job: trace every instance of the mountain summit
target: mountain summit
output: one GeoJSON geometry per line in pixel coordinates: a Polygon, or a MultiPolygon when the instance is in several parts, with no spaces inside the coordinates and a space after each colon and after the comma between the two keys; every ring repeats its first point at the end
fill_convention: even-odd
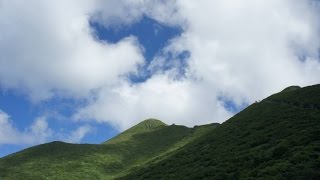
{"type": "Polygon", "coordinates": [[[155,119],[147,119],[132,127],[115,137],[105,142],[105,144],[111,144],[123,142],[128,141],[134,136],[140,134],[150,132],[163,127],[167,126],[166,124],[159,120],[155,119]]]}
{"type": "Polygon", "coordinates": [[[133,127],[137,127],[143,129],[153,129],[157,128],[161,126],[166,126],[166,124],[159,120],[155,119],[149,119],[145,120],[141,122],[135,126],[133,127]]]}

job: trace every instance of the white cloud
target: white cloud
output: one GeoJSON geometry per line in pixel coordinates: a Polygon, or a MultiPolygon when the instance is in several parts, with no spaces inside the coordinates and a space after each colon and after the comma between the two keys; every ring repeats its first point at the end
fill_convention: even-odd
{"type": "Polygon", "coordinates": [[[310,6],[309,1],[271,0],[270,1],[254,0],[241,0],[236,2],[221,0],[212,1],[208,0],[194,1],[184,1],[180,0],[178,4],[181,16],[186,19],[186,30],[182,37],[176,39],[171,45],[171,52],[182,48],[191,52],[191,56],[189,60],[189,66],[193,76],[201,79],[211,85],[210,89],[216,89],[216,91],[220,91],[238,101],[242,99],[251,102],[255,99],[262,98],[287,86],[295,84],[302,85],[306,85],[320,82],[319,61],[313,59],[315,70],[306,72],[307,63],[299,61],[296,55],[297,48],[293,48],[293,43],[301,52],[301,48],[307,56],[318,56],[319,42],[319,17],[317,11],[310,6]]]}
{"type": "Polygon", "coordinates": [[[43,116],[36,118],[30,126],[20,130],[16,128],[13,122],[8,114],[0,110],[0,146],[5,144],[18,145],[33,145],[37,144],[44,143],[55,140],[59,140],[71,143],[79,143],[87,134],[92,132],[92,127],[88,125],[83,125],[72,131],[68,132],[61,132],[55,131],[49,127],[46,117],[43,116]]]}
{"type": "Polygon", "coordinates": [[[46,118],[44,117],[39,117],[35,119],[29,130],[30,134],[26,136],[30,136],[33,140],[34,138],[34,143],[37,142],[44,142],[53,135],[53,131],[48,127],[48,123],[46,118]]]}
{"type": "MultiPolygon", "coordinates": [[[[219,99],[224,96],[233,101],[239,106],[265,97],[282,89],[287,86],[296,84],[303,86],[320,82],[319,43],[320,34],[318,9],[310,1],[290,0],[241,0],[237,1],[223,0],[202,0],[150,1],[144,0],[98,1],[34,1],[25,2],[19,1],[1,1],[0,14],[0,85],[5,88],[22,90],[35,100],[39,100],[61,95],[65,97],[88,99],[89,104],[81,109],[74,115],[74,119],[91,119],[101,122],[111,123],[120,129],[124,129],[143,119],[151,117],[162,119],[169,124],[175,123],[191,125],[217,121],[221,122],[232,115],[224,107],[219,99]],[[164,56],[156,57],[156,61],[148,69],[155,73],[148,81],[137,84],[131,84],[120,76],[137,70],[136,65],[145,61],[135,37],[127,37],[115,45],[96,40],[88,22],[91,19],[108,27],[128,25],[137,21],[145,15],[172,26],[181,26],[184,31],[182,35],[172,40],[164,50],[164,56]],[[184,76],[177,78],[180,63],[173,59],[166,60],[166,53],[178,54],[184,51],[190,51],[184,76]],[[163,70],[162,65],[169,60],[173,67],[169,70],[163,70]],[[299,60],[298,56],[306,56],[305,60],[299,60]]],[[[80,135],[87,131],[79,130],[80,135]]]]}
{"type": "Polygon", "coordinates": [[[108,28],[118,28],[121,26],[126,26],[134,23],[140,20],[143,16],[147,16],[167,25],[177,26],[177,23],[181,23],[182,19],[175,15],[178,11],[174,0],[162,0],[158,1],[142,0],[97,0],[95,11],[92,16],[92,20],[97,22],[103,25],[108,28]]]}
{"type": "Polygon", "coordinates": [[[266,1],[260,0],[243,0],[237,1],[213,0],[178,0],[163,9],[176,9],[175,14],[169,14],[166,18],[166,13],[154,12],[151,17],[156,18],[160,16],[162,20],[179,25],[184,28],[184,32],[181,36],[174,39],[164,50],[164,56],[157,57],[149,68],[156,73],[146,82],[132,85],[125,82],[120,86],[114,89],[105,89],[101,91],[96,101],[92,102],[89,106],[79,111],[75,118],[85,118],[105,122],[110,122],[121,129],[125,129],[140,120],[151,117],[159,118],[169,123],[178,123],[188,125],[216,122],[222,122],[231,116],[219,100],[223,96],[235,102],[239,106],[261,99],[288,86],[297,84],[303,86],[320,82],[320,64],[318,58],[319,42],[319,17],[317,9],[307,1],[275,0],[266,1]],[[174,59],[169,59],[169,63],[174,67],[168,71],[163,71],[164,63],[168,63],[166,59],[166,53],[178,54],[184,51],[190,51],[185,77],[178,80],[172,74],[176,74],[180,63],[175,64],[174,59]],[[297,56],[300,50],[307,57],[305,61],[301,61],[297,56]]]}
{"type": "Polygon", "coordinates": [[[51,97],[56,94],[78,98],[85,97],[92,91],[106,85],[112,84],[118,81],[119,76],[136,70],[136,65],[143,62],[143,57],[141,53],[141,49],[134,37],[126,37],[116,44],[110,44],[97,40],[89,24],[90,15],[94,9],[94,5],[95,1],[40,1],[33,0],[28,2],[18,1],[2,1],[0,9],[0,31],[1,35],[0,42],[0,85],[5,88],[22,90],[27,94],[35,101],[46,99],[51,97]]]}
{"type": "Polygon", "coordinates": [[[111,123],[116,127],[122,130],[126,129],[144,119],[151,118],[158,118],[169,124],[175,123],[189,125],[209,123],[215,121],[221,122],[232,115],[224,109],[222,104],[218,101],[216,96],[206,96],[209,94],[217,94],[209,89],[200,89],[197,83],[187,80],[175,80],[170,77],[173,75],[164,74],[154,75],[154,76],[146,82],[141,84],[130,84],[125,82],[120,86],[114,89],[104,89],[100,94],[96,101],[87,107],[79,111],[74,118],[77,119],[93,119],[100,122],[107,122],[111,123]]]}
{"type": "Polygon", "coordinates": [[[81,126],[75,130],[70,133],[70,134],[63,138],[64,141],[72,143],[79,143],[88,133],[92,132],[92,130],[91,126],[85,125],[83,126],[81,126]]]}
{"type": "Polygon", "coordinates": [[[5,144],[37,144],[45,142],[52,136],[52,130],[48,127],[48,123],[44,117],[40,117],[36,119],[35,120],[31,126],[23,131],[21,131],[14,127],[9,115],[4,112],[0,110],[0,145],[5,144]]]}
{"type": "Polygon", "coordinates": [[[109,28],[114,26],[118,27],[124,25],[129,25],[133,23],[138,21],[143,15],[143,11],[142,10],[144,5],[143,0],[130,1],[126,0],[99,0],[101,1],[97,1],[97,7],[96,11],[92,17],[92,20],[101,23],[107,27],[109,28]]]}

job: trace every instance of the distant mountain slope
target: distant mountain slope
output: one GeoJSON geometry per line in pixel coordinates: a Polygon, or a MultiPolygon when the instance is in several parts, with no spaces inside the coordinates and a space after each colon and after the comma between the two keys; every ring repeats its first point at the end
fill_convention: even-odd
{"type": "Polygon", "coordinates": [[[33,147],[0,159],[0,179],[92,179],[112,179],[116,177],[124,175],[133,170],[139,168],[149,161],[154,159],[159,160],[171,154],[181,147],[195,139],[203,133],[211,130],[215,127],[214,125],[204,126],[201,128],[188,128],[184,126],[179,126],[173,125],[169,126],[158,120],[150,119],[140,123],[117,136],[109,141],[99,145],[91,144],[72,144],[60,142],[54,142],[33,147]]]}
{"type": "Polygon", "coordinates": [[[287,88],[283,91],[273,95],[258,103],[253,104],[218,127],[214,130],[204,135],[196,141],[190,143],[173,155],[154,163],[150,163],[145,167],[124,177],[123,179],[231,179],[320,179],[320,84],[303,88],[295,87],[287,88]]]}

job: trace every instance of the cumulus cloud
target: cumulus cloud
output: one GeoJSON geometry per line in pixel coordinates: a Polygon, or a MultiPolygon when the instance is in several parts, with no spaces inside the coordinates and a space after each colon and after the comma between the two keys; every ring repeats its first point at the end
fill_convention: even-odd
{"type": "Polygon", "coordinates": [[[319,40],[319,16],[318,12],[309,1],[301,1],[277,0],[263,1],[243,0],[235,2],[218,0],[214,1],[204,0],[195,2],[191,1],[177,1],[180,11],[180,15],[186,19],[187,28],[184,34],[179,38],[172,42],[170,49],[174,52],[184,49],[191,52],[191,56],[189,60],[190,71],[204,82],[211,84],[211,88],[222,92],[226,95],[241,103],[242,99],[249,102],[266,96],[292,84],[307,85],[319,82],[320,65],[318,60],[319,40]],[[296,55],[297,51],[302,51],[306,59],[302,60],[296,55]],[[309,69],[309,62],[315,65],[313,70],[309,69]]]}
{"type": "Polygon", "coordinates": [[[39,1],[33,0],[28,2],[16,1],[2,1],[0,8],[0,31],[1,35],[0,42],[0,84],[3,88],[12,89],[18,89],[30,96],[32,100],[37,101],[49,98],[57,94],[64,96],[76,98],[86,97],[90,92],[103,86],[115,83],[121,75],[130,72],[135,71],[136,65],[143,62],[143,57],[138,43],[134,37],[126,37],[116,44],[111,44],[97,40],[89,24],[90,16],[96,7],[92,5],[96,2],[94,1],[77,1],[73,0],[69,1],[39,1]]]}
{"type": "Polygon", "coordinates": [[[47,142],[55,140],[60,140],[72,143],[79,143],[87,134],[92,132],[92,127],[88,125],[83,125],[72,131],[68,132],[63,132],[55,131],[49,127],[47,120],[44,116],[36,118],[30,126],[25,128],[22,131],[15,127],[14,123],[8,114],[0,110],[0,146],[5,144],[18,145],[33,145],[47,142]]]}
{"type": "Polygon", "coordinates": [[[222,103],[217,100],[215,94],[218,92],[213,92],[211,89],[199,88],[199,85],[195,82],[187,80],[176,80],[172,78],[173,74],[159,74],[152,77],[152,78],[141,84],[130,84],[126,82],[113,89],[104,89],[99,95],[99,97],[88,106],[82,109],[75,115],[74,119],[93,119],[100,122],[109,122],[121,130],[128,128],[141,120],[153,117],[154,118],[158,118],[169,124],[174,123],[187,125],[202,124],[217,121],[222,122],[226,118],[231,116],[231,113],[225,110],[222,103]],[[206,96],[209,94],[213,94],[213,96],[206,96]]]}
{"type": "Polygon", "coordinates": [[[11,120],[9,115],[4,112],[0,110],[0,145],[5,144],[36,144],[45,142],[48,138],[52,136],[52,130],[48,127],[48,123],[44,117],[40,117],[36,119],[35,120],[31,126],[23,131],[21,131],[14,127],[12,120],[11,120]]]}
{"type": "MultiPolygon", "coordinates": [[[[216,122],[222,122],[232,115],[224,105],[223,99],[227,99],[235,103],[238,108],[245,104],[261,99],[290,85],[308,85],[320,82],[320,73],[319,50],[320,46],[319,11],[319,1],[307,0],[241,0],[237,1],[223,0],[200,0],[150,1],[146,0],[94,1],[34,1],[25,2],[19,1],[2,1],[0,11],[0,85],[5,88],[21,90],[35,100],[47,99],[59,95],[76,99],[84,99],[89,103],[77,111],[73,118],[79,120],[91,120],[110,123],[122,130],[143,119],[151,117],[162,119],[168,123],[177,123],[189,125],[216,122]],[[132,83],[123,76],[129,73],[138,71],[137,64],[145,63],[141,48],[135,37],[126,37],[116,44],[102,42],[95,38],[94,30],[90,26],[89,22],[94,21],[108,28],[114,28],[138,22],[145,15],[167,25],[180,26],[183,30],[181,36],[172,39],[148,68],[153,74],[146,82],[132,83]],[[188,51],[189,56],[185,57],[185,63],[181,63],[178,55],[188,51]]],[[[86,132],[85,129],[75,133],[86,132]]]]}
{"type": "Polygon", "coordinates": [[[159,22],[169,25],[176,26],[180,23],[181,24],[182,19],[176,15],[177,11],[178,11],[178,7],[174,5],[176,1],[170,0],[161,0],[157,1],[143,0],[134,0],[136,1],[128,0],[97,0],[95,11],[92,16],[90,20],[97,22],[102,25],[103,25],[107,28],[118,28],[121,26],[127,26],[132,24],[140,20],[143,16],[147,16],[151,18],[155,19],[159,22]]]}
{"type": "MultiPolygon", "coordinates": [[[[274,0],[267,1],[245,0],[237,1],[213,0],[202,0],[198,1],[186,0],[178,0],[173,2],[166,8],[171,10],[173,5],[176,11],[168,16],[162,15],[161,20],[171,19],[170,24],[180,25],[184,30],[182,35],[174,39],[163,49],[163,53],[152,62],[149,68],[155,74],[146,82],[138,84],[132,84],[124,83],[115,89],[106,89],[102,91],[96,100],[79,112],[77,116],[91,118],[100,121],[111,122],[123,129],[144,118],[155,117],[170,123],[174,122],[189,125],[213,122],[222,122],[232,115],[223,104],[222,100],[227,99],[235,103],[238,108],[242,106],[263,98],[282,89],[287,86],[296,84],[304,86],[320,82],[320,64],[318,59],[319,47],[319,17],[315,1],[304,1],[274,0]],[[183,78],[177,78],[174,74],[179,74],[181,65],[179,58],[173,58],[184,52],[190,52],[184,71],[183,78]],[[172,68],[164,68],[167,64],[172,64],[172,68]]],[[[154,12],[151,16],[156,19],[161,16],[154,12]]]]}
{"type": "Polygon", "coordinates": [[[92,127],[88,125],[83,125],[85,126],[81,126],[75,130],[70,133],[70,134],[63,138],[64,141],[72,143],[79,143],[88,133],[92,132],[92,127]]]}

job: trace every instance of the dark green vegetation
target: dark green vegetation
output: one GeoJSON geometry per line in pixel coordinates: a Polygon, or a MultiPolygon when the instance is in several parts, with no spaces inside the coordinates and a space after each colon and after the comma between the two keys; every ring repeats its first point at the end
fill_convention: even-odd
{"type": "Polygon", "coordinates": [[[173,155],[156,163],[149,163],[148,166],[127,176],[123,179],[204,179],[208,178],[213,179],[320,179],[320,85],[317,85],[304,88],[287,88],[283,91],[268,98],[258,103],[253,104],[243,111],[208,133],[204,135],[199,139],[189,144],[173,155]]]}
{"type": "Polygon", "coordinates": [[[214,128],[216,125],[208,125],[195,128],[188,128],[184,126],[173,125],[169,126],[158,120],[151,119],[142,122],[110,140],[100,145],[90,144],[72,144],[60,142],[54,142],[33,147],[0,159],[0,179],[84,179],[113,179],[124,175],[139,168],[152,160],[157,161],[167,156],[176,150],[195,139],[202,134],[214,128]]]}
{"type": "Polygon", "coordinates": [[[133,127],[114,138],[100,145],[81,144],[71,144],[56,142],[33,147],[0,159],[0,179],[118,179],[235,179],[320,179],[320,85],[302,88],[295,86],[287,88],[281,92],[273,95],[258,103],[253,104],[221,125],[212,124],[191,128],[173,125],[169,126],[157,120],[146,120],[133,127]]]}

